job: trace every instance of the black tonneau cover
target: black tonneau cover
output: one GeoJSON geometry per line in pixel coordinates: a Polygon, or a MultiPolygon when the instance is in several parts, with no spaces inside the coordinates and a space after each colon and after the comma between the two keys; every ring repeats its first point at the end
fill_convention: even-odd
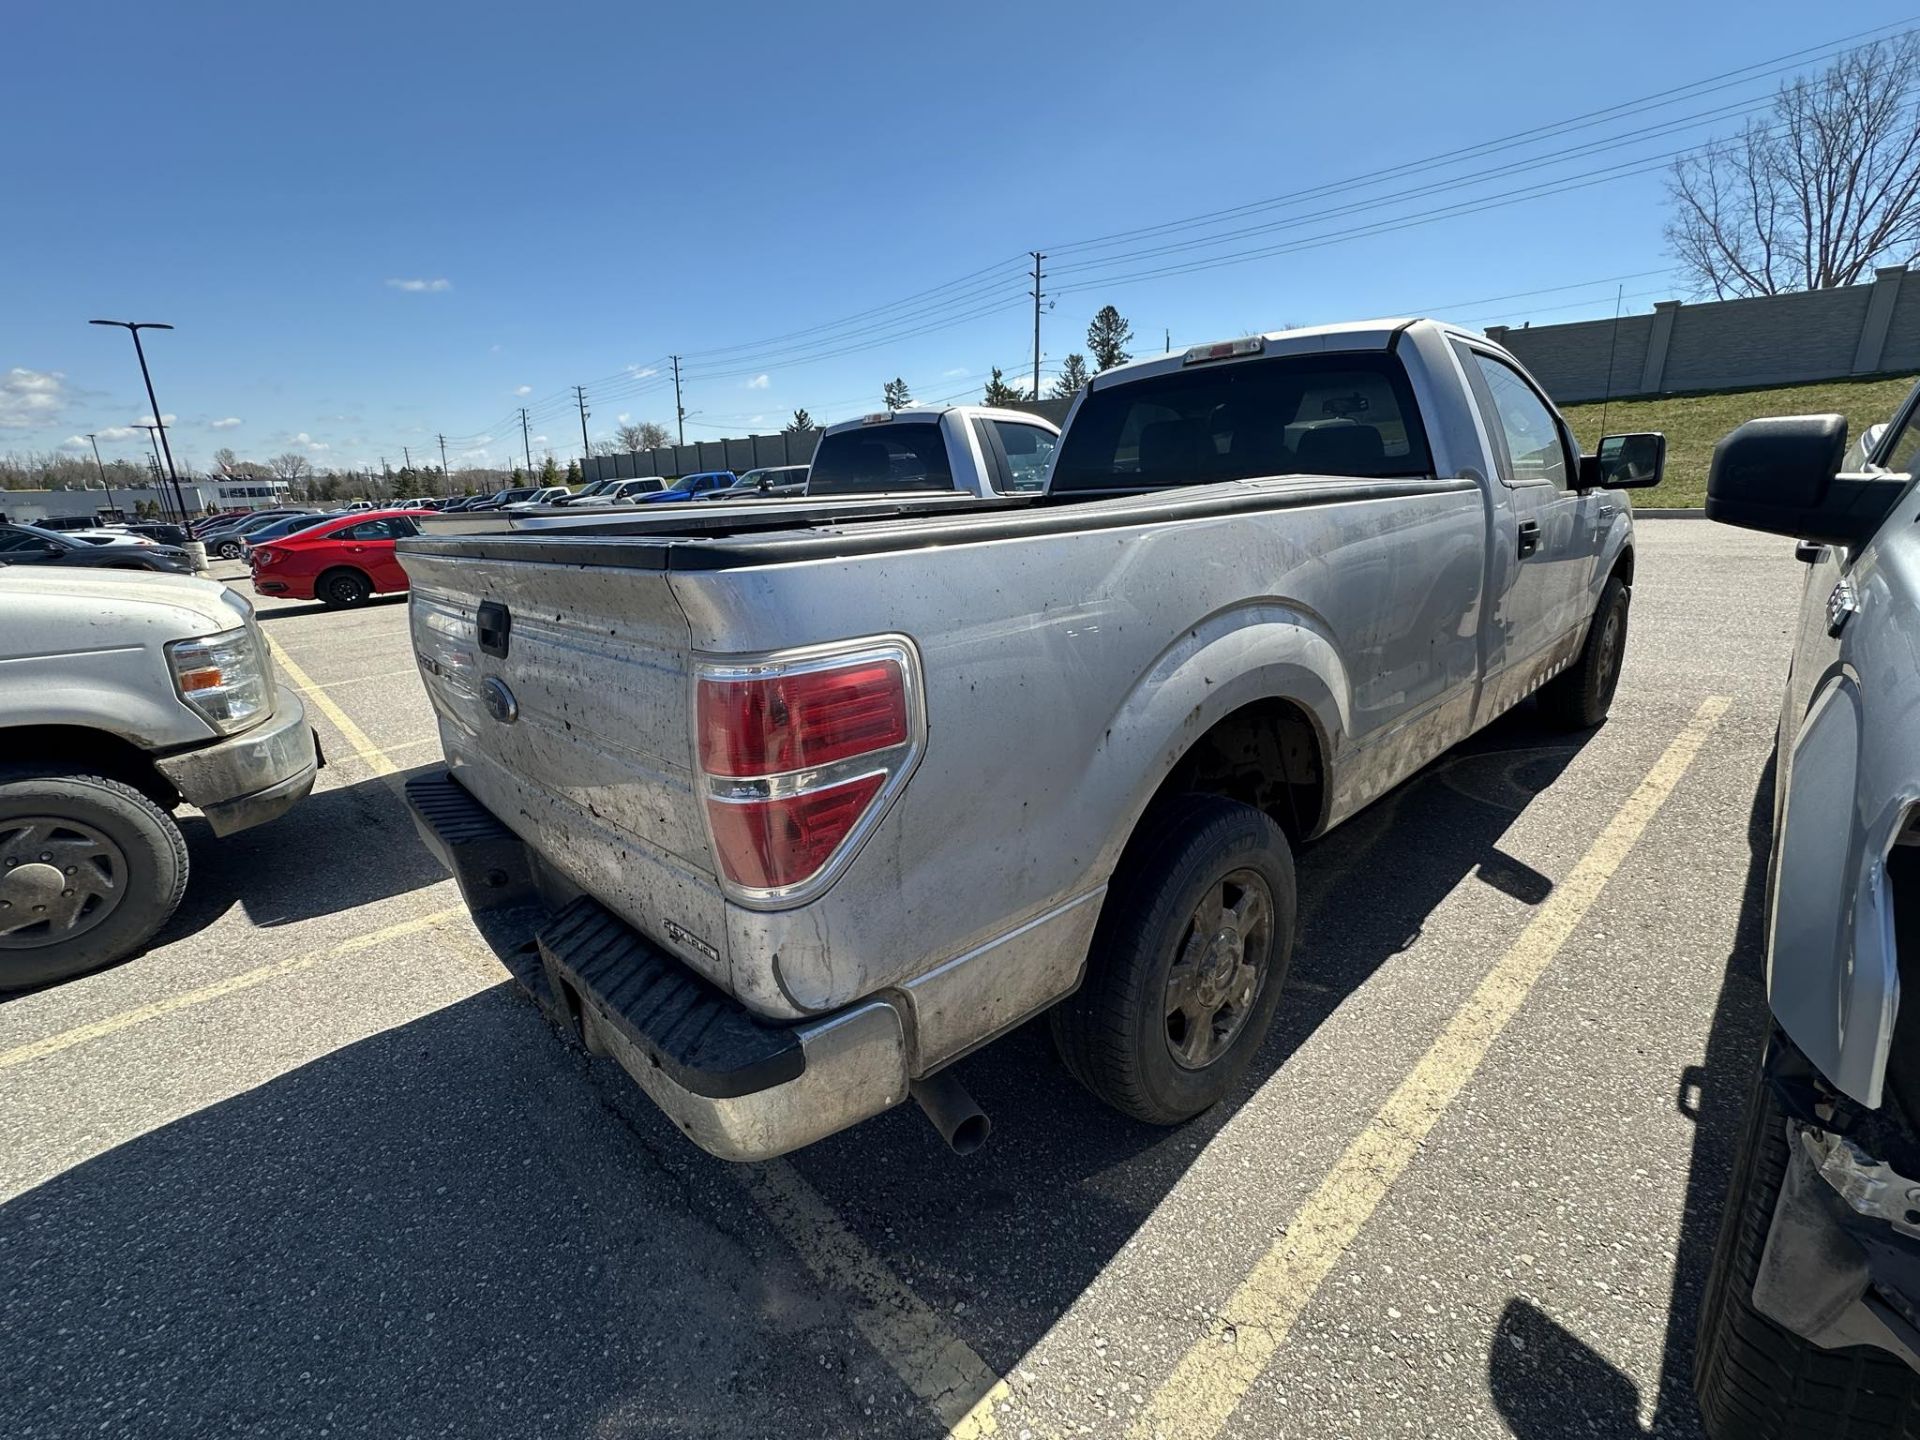
{"type": "Polygon", "coordinates": [[[620,516],[592,526],[435,538],[430,533],[398,542],[399,552],[537,563],[679,571],[711,571],[1127,527],[1348,502],[1388,500],[1476,489],[1471,478],[1354,478],[1311,475],[1240,481],[1099,499],[1064,496],[972,498],[962,506],[943,504],[929,514],[909,502],[883,511],[785,508],[778,514],[713,513],[675,504],[672,515],[620,516]]]}

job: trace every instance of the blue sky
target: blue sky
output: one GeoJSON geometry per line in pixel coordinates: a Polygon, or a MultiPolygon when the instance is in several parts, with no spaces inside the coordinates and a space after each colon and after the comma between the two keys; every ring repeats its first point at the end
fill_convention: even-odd
{"type": "Polygon", "coordinates": [[[1295,323],[1423,311],[1475,324],[1579,319],[1681,293],[1667,274],[1659,158],[1739,124],[1779,80],[1761,73],[1661,106],[1631,106],[1584,128],[1350,187],[1346,181],[1698,82],[1909,18],[1899,6],[1621,1],[1597,11],[1503,0],[1473,6],[1108,3],[1099,7],[553,4],[73,4],[21,7],[8,20],[7,92],[15,133],[0,184],[0,451],[53,448],[88,430],[131,458],[147,407],[126,335],[85,324],[93,317],[172,321],[148,348],[178,457],[203,465],[223,443],[256,460],[298,448],[321,469],[435,458],[444,432],[456,467],[519,455],[518,406],[562,462],[581,447],[569,386],[586,385],[595,440],[622,418],[673,420],[664,355],[685,354],[688,439],[779,428],[797,406],[823,421],[871,410],[895,374],[923,398],[974,398],[989,366],[1031,370],[1025,251],[1048,250],[1043,352],[1052,371],[1109,300],[1133,322],[1136,352],[1295,323]],[[1295,199],[1203,225],[1085,243],[1288,195],[1295,199]],[[1421,212],[1508,196],[1526,186],[1547,192],[1414,225],[1421,212]],[[1204,269],[1195,263],[1304,240],[1309,247],[1204,269]],[[1568,181],[1614,166],[1643,172],[1571,189],[1568,181]]]}

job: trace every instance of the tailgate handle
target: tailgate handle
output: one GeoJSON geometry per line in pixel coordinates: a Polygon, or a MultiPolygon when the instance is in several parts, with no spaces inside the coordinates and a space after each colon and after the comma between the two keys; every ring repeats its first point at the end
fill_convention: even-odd
{"type": "Polygon", "coordinates": [[[479,647],[483,653],[504,659],[508,654],[511,626],[511,614],[503,603],[485,601],[479,605],[476,616],[479,647]]]}

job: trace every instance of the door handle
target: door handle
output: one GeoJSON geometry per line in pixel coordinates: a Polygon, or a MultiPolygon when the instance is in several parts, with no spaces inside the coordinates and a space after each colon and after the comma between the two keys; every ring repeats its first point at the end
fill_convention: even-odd
{"type": "Polygon", "coordinates": [[[1518,524],[1517,539],[1517,552],[1520,559],[1528,558],[1537,552],[1540,538],[1540,526],[1538,521],[1524,520],[1518,524]]]}
{"type": "Polygon", "coordinates": [[[1828,556],[1828,547],[1818,542],[1803,539],[1797,542],[1795,550],[1795,560],[1808,564],[1822,563],[1828,556]]]}

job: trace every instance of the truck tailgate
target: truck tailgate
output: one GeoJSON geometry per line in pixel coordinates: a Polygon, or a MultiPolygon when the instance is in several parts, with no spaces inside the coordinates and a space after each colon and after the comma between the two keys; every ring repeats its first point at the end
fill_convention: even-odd
{"type": "Polygon", "coordinates": [[[413,551],[404,557],[411,581],[410,621],[414,648],[438,719],[447,760],[460,783],[570,881],[713,981],[729,988],[723,903],[691,777],[690,630],[663,571],[520,562],[413,551]]]}

